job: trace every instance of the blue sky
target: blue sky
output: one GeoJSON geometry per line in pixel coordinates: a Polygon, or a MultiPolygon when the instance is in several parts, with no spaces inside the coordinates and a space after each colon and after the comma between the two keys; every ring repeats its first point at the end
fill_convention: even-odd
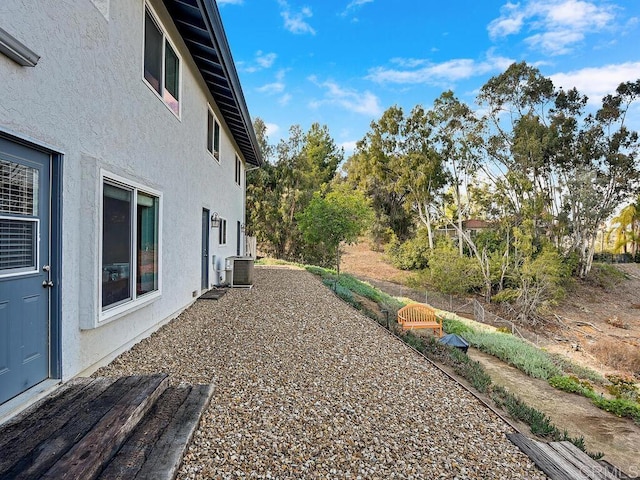
{"type": "MultiPolygon", "coordinates": [[[[516,3],[502,0],[335,0],[217,0],[249,110],[253,118],[261,117],[267,125],[270,144],[287,137],[290,125],[299,124],[305,132],[314,121],[327,125],[336,143],[344,147],[347,156],[366,133],[372,120],[377,120],[389,106],[398,105],[408,111],[418,103],[429,109],[435,99],[448,88],[472,107],[479,88],[491,77],[501,73],[514,61],[526,61],[564,88],[576,87],[589,97],[594,109],[605,94],[614,92],[620,82],[640,79],[640,0],[522,0],[516,3]]],[[[640,106],[636,106],[630,116],[632,128],[640,130],[640,106]]]]}

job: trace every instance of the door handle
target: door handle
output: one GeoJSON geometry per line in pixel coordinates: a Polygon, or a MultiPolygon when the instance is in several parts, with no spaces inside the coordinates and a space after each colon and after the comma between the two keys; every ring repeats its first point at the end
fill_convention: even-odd
{"type": "Polygon", "coordinates": [[[52,288],[54,285],[53,281],[49,280],[45,280],[42,282],[42,286],[45,288],[52,288]]]}

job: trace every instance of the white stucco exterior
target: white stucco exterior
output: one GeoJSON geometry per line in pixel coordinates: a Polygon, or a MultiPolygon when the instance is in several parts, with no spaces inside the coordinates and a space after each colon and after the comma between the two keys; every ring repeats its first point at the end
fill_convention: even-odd
{"type": "MultiPolygon", "coordinates": [[[[61,373],[62,381],[90,371],[165,323],[189,305],[201,293],[202,231],[203,208],[227,220],[227,246],[218,246],[218,229],[211,229],[209,253],[217,258],[217,268],[223,268],[224,257],[236,255],[237,222],[244,223],[244,199],[245,159],[162,1],[148,0],[181,59],[180,110],[179,119],[143,79],[143,52],[145,0],[110,1],[106,0],[3,0],[0,4],[0,26],[41,57],[35,67],[22,67],[0,53],[0,131],[8,138],[28,138],[34,145],[43,145],[61,154],[61,270],[60,295],[61,373]],[[111,176],[151,190],[161,196],[160,225],[160,293],[154,299],[126,309],[117,317],[105,318],[100,304],[101,274],[100,270],[102,222],[102,178],[111,176]],[[210,105],[221,126],[219,163],[207,150],[207,112],[210,105]],[[242,160],[241,185],[236,184],[236,155],[242,160]]],[[[218,276],[210,260],[209,283],[217,284],[218,276]]]]}

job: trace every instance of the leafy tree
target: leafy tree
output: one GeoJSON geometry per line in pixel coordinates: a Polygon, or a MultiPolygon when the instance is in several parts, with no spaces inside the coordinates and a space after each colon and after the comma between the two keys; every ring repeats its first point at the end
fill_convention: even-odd
{"type": "Polygon", "coordinates": [[[546,227],[542,220],[553,208],[549,186],[554,183],[549,162],[549,128],[546,122],[548,111],[553,104],[555,93],[551,80],[543,77],[537,69],[523,62],[511,64],[505,72],[492,78],[482,87],[478,96],[478,103],[487,109],[487,118],[490,129],[485,144],[485,151],[490,162],[483,165],[484,174],[492,181],[503,205],[504,214],[515,216],[516,223],[521,218],[532,218],[537,229],[546,227]]]}
{"type": "Polygon", "coordinates": [[[385,111],[379,121],[371,123],[371,130],[358,145],[358,149],[347,165],[348,181],[373,197],[373,206],[380,218],[387,221],[397,238],[404,240],[412,230],[413,220],[409,212],[416,211],[419,219],[427,229],[429,246],[433,249],[433,239],[431,211],[436,195],[446,181],[440,158],[432,147],[431,130],[428,115],[421,106],[415,106],[407,117],[400,107],[394,106],[385,111]]]}
{"type": "Polygon", "coordinates": [[[487,156],[492,161],[484,166],[484,174],[492,181],[495,198],[501,202],[504,214],[516,226],[526,219],[533,220],[534,236],[553,239],[557,248],[564,248],[564,254],[576,253],[578,257],[578,274],[582,277],[587,275],[591,267],[598,228],[613,212],[623,199],[637,190],[640,173],[637,164],[638,134],[628,130],[625,124],[627,108],[640,96],[640,81],[621,84],[614,95],[605,96],[601,109],[594,115],[585,115],[587,99],[574,89],[567,91],[555,90],[551,81],[523,62],[511,65],[505,72],[491,79],[482,88],[477,100],[487,108],[491,132],[485,144],[487,156]]]}
{"type": "Polygon", "coordinates": [[[299,229],[307,242],[320,247],[334,257],[338,273],[340,269],[340,246],[342,242],[351,243],[355,242],[359,236],[368,226],[372,219],[373,214],[366,198],[361,192],[351,190],[348,186],[344,185],[322,197],[321,192],[315,192],[311,201],[304,211],[297,215],[299,229]]]}
{"type": "Polygon", "coordinates": [[[376,221],[379,225],[373,228],[379,231],[384,231],[388,226],[398,238],[402,240],[408,238],[412,230],[413,222],[410,210],[406,208],[406,204],[409,192],[405,189],[398,188],[398,174],[392,169],[392,164],[399,155],[402,138],[401,126],[404,116],[402,108],[394,106],[386,110],[377,122],[372,122],[370,130],[363,139],[358,142],[356,152],[345,164],[345,170],[347,174],[347,182],[364,193],[371,199],[372,206],[376,214],[376,221]]]}
{"type": "MultiPolygon", "coordinates": [[[[458,232],[462,232],[463,212],[462,189],[468,192],[468,179],[478,169],[479,153],[479,147],[481,143],[481,126],[479,121],[468,106],[457,99],[451,90],[442,93],[439,98],[435,100],[433,110],[429,112],[430,122],[434,130],[434,147],[442,161],[446,166],[453,192],[457,218],[458,232]]],[[[459,233],[458,238],[459,253],[462,257],[464,241],[459,233]]]]}
{"type": "Polygon", "coordinates": [[[559,157],[556,161],[557,169],[566,180],[561,185],[566,189],[562,199],[561,219],[567,222],[567,238],[570,251],[576,252],[579,260],[578,274],[584,278],[591,269],[598,227],[610,217],[621,202],[631,194],[637,193],[640,171],[637,160],[640,146],[638,133],[628,130],[626,123],[626,114],[630,106],[640,95],[640,81],[619,84],[615,95],[607,95],[603,100],[602,107],[593,115],[587,115],[580,126],[566,127],[567,123],[575,125],[569,115],[576,117],[581,113],[579,107],[586,102],[570,101],[578,94],[559,95],[554,116],[554,124],[564,128],[558,136],[563,142],[563,148],[558,149],[559,157]]]}
{"type": "Polygon", "coordinates": [[[412,109],[410,116],[403,120],[401,127],[402,138],[399,155],[392,164],[391,168],[397,176],[396,188],[408,191],[407,200],[411,206],[418,214],[418,218],[426,228],[429,248],[434,249],[434,237],[432,229],[432,212],[438,193],[446,182],[446,177],[443,167],[441,157],[433,147],[432,130],[429,120],[429,114],[419,105],[412,109]]]}
{"type": "Polygon", "coordinates": [[[247,177],[247,194],[248,230],[257,237],[261,247],[266,253],[282,258],[293,260],[301,260],[313,246],[307,245],[297,226],[296,215],[305,209],[311,200],[314,191],[319,191],[335,177],[337,165],[343,160],[343,150],[337,147],[330,135],[327,127],[314,123],[308,132],[304,133],[296,124],[289,129],[289,138],[281,140],[277,147],[269,145],[265,133],[266,129],[263,122],[258,119],[255,126],[258,141],[267,160],[262,168],[251,172],[247,177]],[[271,158],[275,155],[275,161],[271,158]]]}

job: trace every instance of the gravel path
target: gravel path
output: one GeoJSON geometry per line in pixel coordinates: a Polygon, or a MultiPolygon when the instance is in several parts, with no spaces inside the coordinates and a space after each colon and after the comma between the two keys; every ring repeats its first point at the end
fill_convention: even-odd
{"type": "Polygon", "coordinates": [[[292,478],[355,479],[434,478],[530,479],[547,478],[504,436],[511,428],[476,399],[420,356],[339,300],[311,274],[300,270],[260,267],[255,270],[255,286],[249,290],[232,290],[218,301],[200,300],[178,318],[95,374],[99,375],[168,372],[174,382],[215,383],[215,394],[180,470],[179,479],[292,478]]]}

